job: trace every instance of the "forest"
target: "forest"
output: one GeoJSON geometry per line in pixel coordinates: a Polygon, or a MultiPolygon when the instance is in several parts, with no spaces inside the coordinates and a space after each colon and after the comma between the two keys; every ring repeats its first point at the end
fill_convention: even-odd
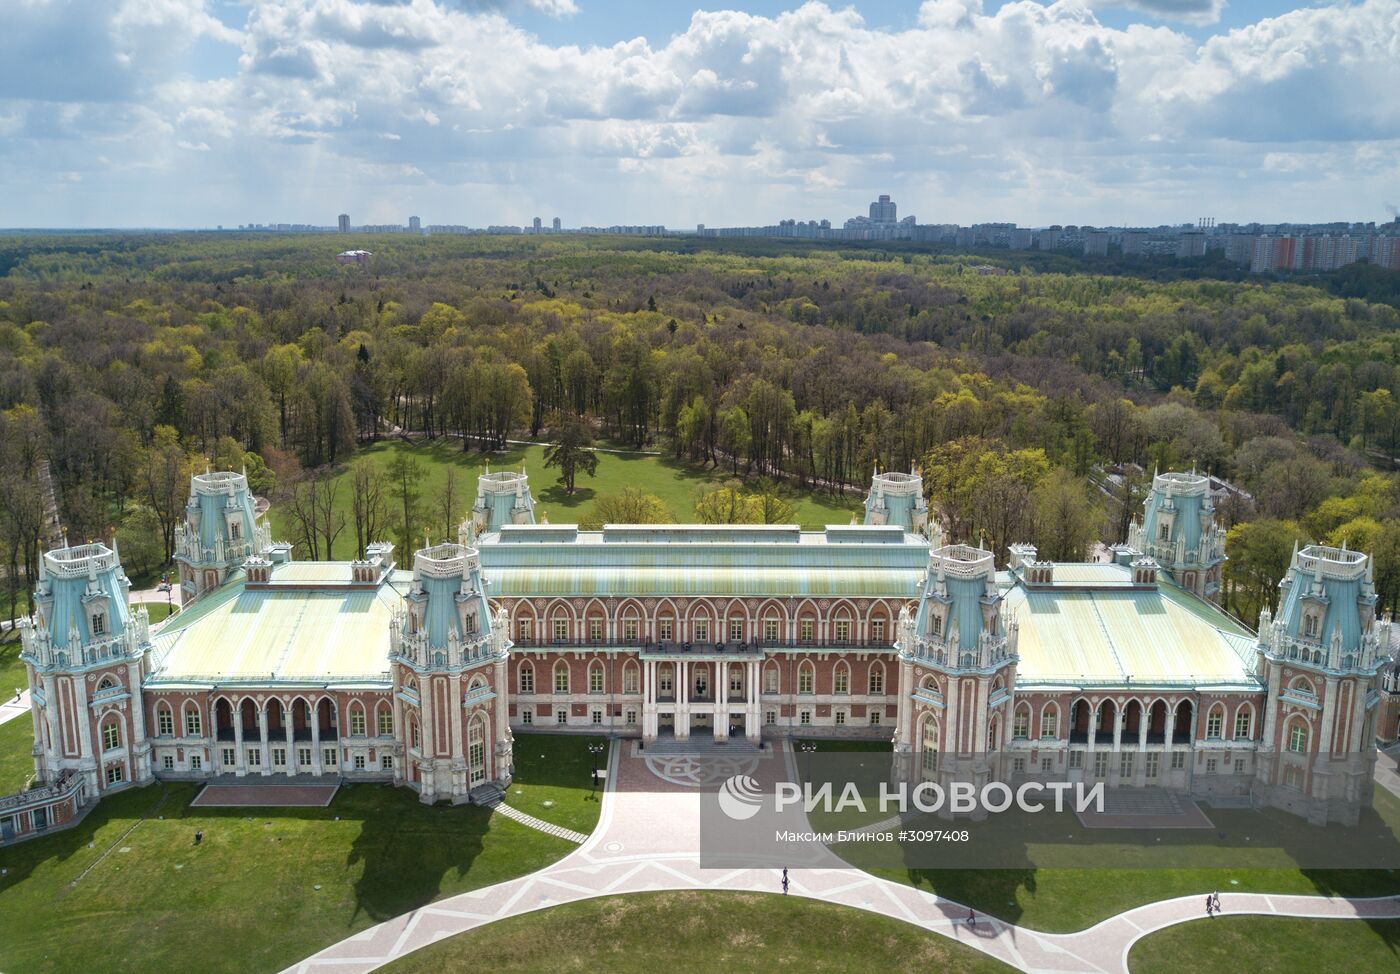
{"type": "Polygon", "coordinates": [[[1273,599],[1295,541],[1345,544],[1371,552],[1383,612],[1400,601],[1400,499],[1393,462],[1400,450],[1400,275],[1363,268],[1315,280],[1245,281],[1212,277],[1209,265],[1168,280],[1121,265],[1101,274],[1068,258],[1028,265],[1021,255],[767,241],[605,237],[204,234],[0,237],[0,529],[9,617],[24,610],[46,529],[42,477],[50,473],[69,540],[118,536],[129,573],[148,574],[168,565],[192,470],[246,467],[255,490],[281,508],[303,558],[331,550],[327,537],[418,539],[451,516],[423,491],[423,467],[402,449],[387,463],[369,462],[366,447],[392,439],[491,455],[522,439],[550,444],[545,457],[569,490],[587,481],[595,447],[659,452],[708,479],[686,511],[633,487],[598,500],[613,519],[783,520],[793,511],[772,486],[836,496],[867,483],[873,467],[920,470],[946,535],[995,550],[1029,539],[1050,559],[1086,558],[1095,542],[1122,539],[1154,469],[1199,469],[1230,483],[1217,513],[1229,527],[1225,606],[1250,624],[1273,599]],[[333,255],[351,246],[374,252],[367,265],[337,265],[333,255]]]}

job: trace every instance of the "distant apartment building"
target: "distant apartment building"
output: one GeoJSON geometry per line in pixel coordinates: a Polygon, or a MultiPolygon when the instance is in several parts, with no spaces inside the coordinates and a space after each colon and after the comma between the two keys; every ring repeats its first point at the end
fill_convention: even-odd
{"type": "Polygon", "coordinates": [[[873,202],[869,205],[869,220],[876,224],[895,224],[897,220],[897,207],[888,194],[879,196],[877,201],[873,202]]]}
{"type": "Polygon", "coordinates": [[[557,233],[561,232],[562,228],[561,218],[556,216],[552,220],[552,228],[553,232],[557,233]]]}
{"type": "Polygon", "coordinates": [[[1179,235],[1177,242],[1177,258],[1182,259],[1201,257],[1205,256],[1207,248],[1207,238],[1203,232],[1189,231],[1179,235]]]}
{"type": "Polygon", "coordinates": [[[1036,236],[1036,240],[1038,248],[1043,251],[1056,250],[1060,245],[1060,239],[1062,231],[1058,228],[1053,228],[1039,231],[1036,236]]]}
{"type": "Polygon", "coordinates": [[[1083,254],[1087,257],[1106,257],[1108,252],[1109,233],[1105,231],[1088,230],[1083,233],[1083,254]]]}
{"type": "Polygon", "coordinates": [[[1028,229],[1012,229],[1009,234],[1009,246],[1015,250],[1027,250],[1031,249],[1034,239],[1032,231],[1028,229]]]}
{"type": "Polygon", "coordinates": [[[408,223],[409,231],[415,233],[421,233],[421,219],[417,216],[410,216],[408,223]]]}
{"type": "Polygon", "coordinates": [[[1125,256],[1137,256],[1145,253],[1150,234],[1140,231],[1125,231],[1120,236],[1121,253],[1125,256]]]}
{"type": "Polygon", "coordinates": [[[338,226],[339,232],[344,233],[350,232],[350,218],[348,214],[343,214],[343,213],[338,216],[338,226]]]}
{"type": "Polygon", "coordinates": [[[541,217],[535,216],[532,221],[532,233],[538,234],[542,232],[543,223],[541,217]]]}

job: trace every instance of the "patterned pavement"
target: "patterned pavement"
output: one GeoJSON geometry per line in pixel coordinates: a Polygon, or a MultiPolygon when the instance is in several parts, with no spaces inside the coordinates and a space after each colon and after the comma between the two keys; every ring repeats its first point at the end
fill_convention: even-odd
{"type": "MultiPolygon", "coordinates": [[[[659,781],[644,758],[613,747],[600,825],[575,852],[535,874],[442,900],[358,933],[286,969],[288,974],[363,974],[419,948],[494,921],[589,898],[650,891],[705,890],[779,893],[780,869],[707,870],[699,867],[699,827],[696,794],[682,769],[667,768],[676,777],[659,781]]],[[[1073,974],[1126,974],[1128,952],[1139,937],[1178,923],[1201,918],[1205,889],[1200,894],[1145,905],[1073,934],[1045,934],[981,916],[970,926],[966,906],[844,866],[832,856],[833,866],[794,870],[790,875],[791,894],[896,917],[981,951],[1021,971],[1073,974]]],[[[1361,899],[1221,893],[1222,913],[1324,918],[1400,918],[1400,897],[1361,899]]],[[[791,766],[791,751],[779,754],[791,766]]]]}

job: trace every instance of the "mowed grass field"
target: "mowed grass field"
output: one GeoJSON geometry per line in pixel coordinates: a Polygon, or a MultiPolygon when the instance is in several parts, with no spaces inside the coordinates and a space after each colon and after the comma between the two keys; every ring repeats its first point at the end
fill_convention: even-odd
{"type": "MultiPolygon", "coordinates": [[[[443,897],[534,872],[576,847],[476,807],[424,807],[413,792],[380,784],[343,787],[330,807],[310,809],[199,809],[188,806],[200,786],[180,783],[128,791],[107,797],[75,828],[0,850],[0,972],[158,971],[274,972],[361,929],[443,897]],[[203,831],[203,844],[194,846],[195,831],[203,831]]],[[[596,825],[599,807],[588,788],[586,738],[520,736],[515,746],[524,759],[525,810],[583,832],[596,825]],[[559,762],[554,772],[539,762],[541,752],[559,762]]]]}
{"type": "Polygon", "coordinates": [[[871,971],[944,972],[951,974],[992,974],[1013,969],[970,948],[891,917],[789,895],[715,892],[658,892],[587,900],[493,923],[424,948],[382,968],[387,974],[434,974],[486,966],[501,973],[606,971],[615,974],[651,974],[656,971],[703,972],[800,972],[806,974],[864,974],[871,971]]]}
{"type": "Polygon", "coordinates": [[[1280,917],[1223,915],[1212,919],[1203,918],[1146,936],[1135,944],[1129,953],[1129,969],[1135,974],[1176,974],[1183,971],[1260,971],[1299,972],[1330,968],[1333,962],[1341,969],[1358,974],[1378,974],[1400,970],[1400,920],[1371,921],[1351,920],[1312,920],[1280,917]]]}
{"type": "MultiPolygon", "coordinates": [[[[401,452],[415,457],[425,473],[419,487],[421,515],[418,537],[427,529],[435,542],[455,538],[458,523],[465,518],[475,501],[478,477],[488,468],[492,471],[525,469],[536,505],[536,517],[556,524],[575,523],[589,515],[599,495],[617,493],[630,485],[657,496],[670,508],[677,522],[694,521],[694,498],[704,485],[732,479],[728,469],[707,470],[662,456],[634,453],[599,453],[596,476],[578,476],[574,495],[568,495],[558,483],[558,469],[544,467],[544,446],[519,446],[500,453],[483,454],[474,448],[464,452],[459,439],[446,439],[412,445],[400,440],[388,440],[361,448],[356,455],[369,457],[384,468],[401,452]],[[449,470],[453,471],[456,498],[450,521],[444,518],[440,500],[449,470]]],[[[828,524],[848,524],[853,514],[862,510],[863,497],[853,494],[837,497],[823,493],[814,494],[780,486],[776,490],[795,507],[796,519],[804,528],[818,530],[828,524]]],[[[349,478],[342,472],[338,479],[337,508],[345,513],[347,526],[335,542],[333,554],[336,559],[356,558],[349,478]]],[[[274,503],[270,512],[274,537],[289,541],[293,535],[287,512],[274,503]]],[[[386,531],[396,534],[393,511],[386,531]]]]}

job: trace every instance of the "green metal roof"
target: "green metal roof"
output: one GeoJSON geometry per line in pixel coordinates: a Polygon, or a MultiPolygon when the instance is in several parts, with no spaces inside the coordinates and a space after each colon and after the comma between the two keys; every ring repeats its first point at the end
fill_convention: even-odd
{"type": "Polygon", "coordinates": [[[330,682],[387,680],[390,625],[393,609],[402,603],[402,593],[388,581],[372,591],[344,589],[266,590],[246,587],[241,573],[171,621],[153,639],[157,663],[152,678],[155,682],[330,682]]]}
{"type": "Polygon", "coordinates": [[[1086,586],[1083,580],[1066,580],[1065,569],[1095,568],[1055,564],[1053,587],[1029,589],[1005,575],[1006,607],[1019,625],[1018,684],[1132,684],[1254,685],[1252,634],[1223,611],[1161,578],[1155,588],[1123,587],[1111,575],[1128,571],[1120,566],[1105,566],[1097,585],[1086,586]]]}

